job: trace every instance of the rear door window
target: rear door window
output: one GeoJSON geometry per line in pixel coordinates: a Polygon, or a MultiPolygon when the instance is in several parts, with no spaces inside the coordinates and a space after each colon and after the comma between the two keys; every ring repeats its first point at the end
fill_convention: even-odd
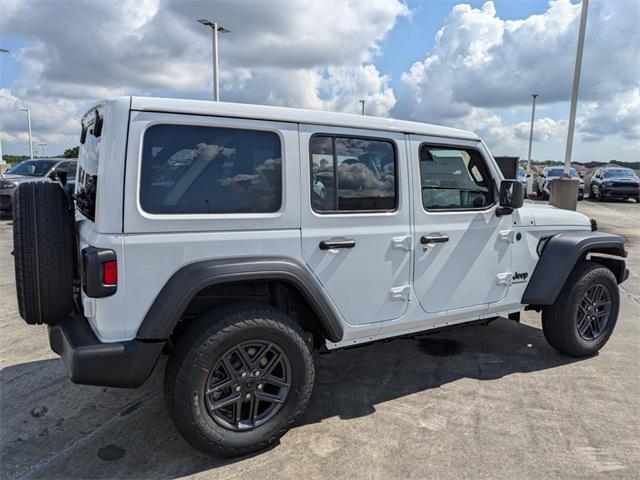
{"type": "Polygon", "coordinates": [[[310,141],[311,165],[311,201],[313,209],[319,213],[395,211],[397,204],[396,168],[396,153],[392,141],[366,138],[320,135],[314,135],[310,141]]]}
{"type": "Polygon", "coordinates": [[[196,214],[271,213],[280,210],[282,203],[282,159],[280,138],[275,132],[232,128],[162,124],[150,127],[144,134],[140,184],[140,203],[143,210],[153,214],[196,214]]]}

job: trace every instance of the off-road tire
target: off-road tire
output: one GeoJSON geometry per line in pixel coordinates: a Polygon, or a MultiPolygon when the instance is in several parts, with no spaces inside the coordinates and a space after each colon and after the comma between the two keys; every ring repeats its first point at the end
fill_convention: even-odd
{"type": "Polygon", "coordinates": [[[45,181],[20,183],[15,193],[13,207],[13,230],[16,288],[20,315],[29,324],[53,323],[68,316],[73,307],[73,290],[75,255],[75,244],[74,221],[67,197],[62,188],[56,183],[45,181]]]}
{"type": "Polygon", "coordinates": [[[545,337],[551,346],[562,353],[577,357],[587,356],[595,354],[606,344],[614,329],[618,316],[620,299],[617,281],[612,272],[607,268],[597,263],[585,260],[578,263],[569,277],[554,304],[543,309],[542,316],[542,324],[545,337]],[[593,340],[587,340],[578,333],[577,318],[579,303],[587,290],[596,283],[603,284],[608,291],[611,299],[610,317],[605,331],[598,337],[593,340]]]}
{"type": "Polygon", "coordinates": [[[305,409],[313,388],[315,371],[311,352],[301,328],[281,311],[269,305],[243,302],[226,305],[215,309],[194,321],[178,339],[167,363],[164,381],[165,400],[170,415],[177,429],[191,445],[204,453],[229,457],[239,456],[263,449],[275,443],[290,428],[305,409]],[[205,406],[204,391],[210,370],[223,353],[234,346],[251,339],[263,339],[277,344],[286,354],[290,362],[292,377],[291,387],[282,408],[267,422],[251,430],[238,432],[227,429],[215,422],[205,406]]]}

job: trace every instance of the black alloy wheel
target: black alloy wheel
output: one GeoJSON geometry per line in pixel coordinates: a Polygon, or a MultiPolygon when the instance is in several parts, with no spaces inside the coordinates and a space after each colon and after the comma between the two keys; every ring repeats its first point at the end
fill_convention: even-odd
{"type": "Polygon", "coordinates": [[[256,428],[270,420],[279,411],[286,400],[291,384],[291,368],[287,354],[274,343],[260,340],[251,340],[232,348],[223,354],[211,371],[205,389],[206,406],[209,414],[222,427],[235,431],[242,431],[256,428]]]}
{"type": "Polygon", "coordinates": [[[608,324],[611,312],[611,297],[607,288],[602,283],[597,283],[589,288],[584,294],[580,302],[576,321],[579,335],[584,339],[591,341],[596,339],[602,335],[607,329],[608,324]]]}
{"type": "Polygon", "coordinates": [[[276,443],[295,423],[305,410],[313,388],[315,372],[309,337],[296,322],[279,309],[270,305],[244,301],[219,306],[189,323],[175,341],[167,363],[164,386],[167,409],[176,427],[186,440],[202,452],[229,457],[237,456],[260,450],[276,443]]]}

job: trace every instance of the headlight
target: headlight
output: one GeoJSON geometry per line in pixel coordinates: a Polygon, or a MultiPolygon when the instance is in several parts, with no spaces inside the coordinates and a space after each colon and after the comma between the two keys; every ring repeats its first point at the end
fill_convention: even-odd
{"type": "Polygon", "coordinates": [[[16,186],[17,186],[18,182],[16,181],[7,180],[0,182],[0,188],[12,188],[16,186]]]}
{"type": "Polygon", "coordinates": [[[607,181],[606,183],[605,181],[603,185],[606,187],[609,187],[613,185],[613,182],[607,181]]]}

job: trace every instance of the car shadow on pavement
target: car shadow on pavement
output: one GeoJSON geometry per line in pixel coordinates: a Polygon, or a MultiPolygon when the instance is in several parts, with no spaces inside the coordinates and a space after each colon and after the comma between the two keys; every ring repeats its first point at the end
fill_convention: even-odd
{"type": "MultiPolygon", "coordinates": [[[[306,442],[297,440],[305,435],[297,430],[333,417],[351,419],[371,415],[384,403],[422,392],[437,394],[437,388],[461,379],[494,380],[516,373],[536,372],[561,366],[578,360],[557,353],[547,344],[540,329],[500,318],[486,327],[477,326],[437,333],[424,340],[401,339],[320,355],[316,360],[316,385],[306,412],[283,442],[287,444],[248,456],[234,459],[213,458],[200,453],[189,446],[176,431],[167,416],[162,397],[162,364],[144,386],[136,390],[130,390],[73,385],[68,380],[60,360],[54,359],[6,367],[0,374],[3,386],[0,394],[2,423],[1,456],[4,474],[11,478],[173,478],[218,468],[241,461],[256,462],[285,458],[296,448],[303,455],[306,442]]],[[[421,415],[428,416],[428,396],[423,396],[419,401],[421,415]]]]}

